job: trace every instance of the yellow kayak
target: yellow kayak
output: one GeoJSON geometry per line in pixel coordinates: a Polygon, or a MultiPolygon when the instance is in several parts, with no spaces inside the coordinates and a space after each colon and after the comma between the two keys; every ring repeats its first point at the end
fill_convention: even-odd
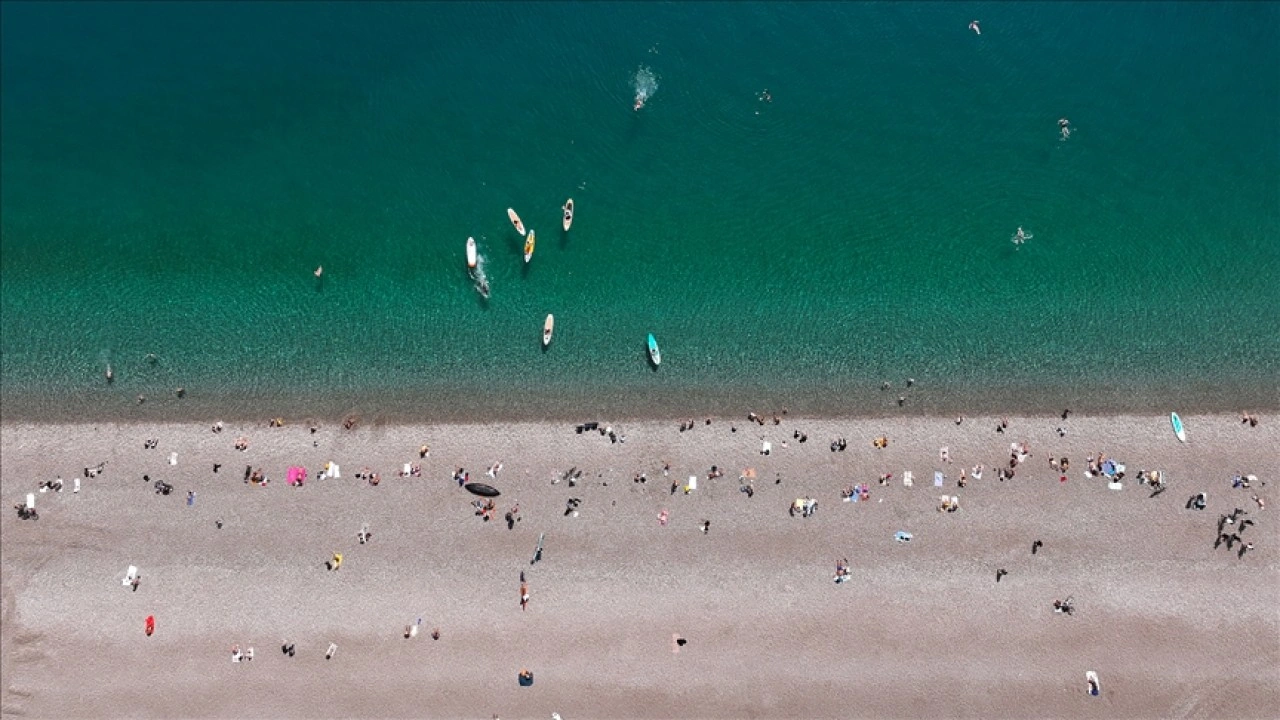
{"type": "Polygon", "coordinates": [[[527,264],[530,261],[535,248],[535,231],[529,230],[524,248],[524,260],[527,264]]]}

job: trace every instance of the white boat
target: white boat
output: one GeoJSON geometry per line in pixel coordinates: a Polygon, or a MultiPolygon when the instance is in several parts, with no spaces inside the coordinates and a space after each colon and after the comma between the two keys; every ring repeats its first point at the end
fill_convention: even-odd
{"type": "Polygon", "coordinates": [[[476,243],[473,237],[468,237],[466,245],[466,250],[467,266],[472,269],[476,268],[478,260],[476,243]]]}
{"type": "Polygon", "coordinates": [[[508,208],[507,211],[508,217],[516,230],[522,237],[526,235],[526,229],[520,218],[512,208],[508,208]]]}
{"type": "Polygon", "coordinates": [[[531,229],[528,233],[524,248],[524,260],[526,264],[530,261],[535,249],[535,233],[531,229]]]}
{"type": "Polygon", "coordinates": [[[548,314],[544,323],[542,342],[544,347],[548,346],[551,341],[554,328],[554,317],[552,314],[548,314]]]}
{"type": "Polygon", "coordinates": [[[563,214],[562,226],[564,231],[568,232],[573,221],[574,213],[574,201],[570,197],[562,208],[563,214]]]}

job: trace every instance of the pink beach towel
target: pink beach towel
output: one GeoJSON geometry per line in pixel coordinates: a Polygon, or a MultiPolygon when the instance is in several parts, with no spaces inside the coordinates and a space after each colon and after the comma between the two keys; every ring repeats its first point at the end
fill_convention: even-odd
{"type": "Polygon", "coordinates": [[[307,472],[305,468],[297,466],[292,466],[288,468],[287,475],[287,481],[289,485],[302,485],[307,475],[307,472]]]}

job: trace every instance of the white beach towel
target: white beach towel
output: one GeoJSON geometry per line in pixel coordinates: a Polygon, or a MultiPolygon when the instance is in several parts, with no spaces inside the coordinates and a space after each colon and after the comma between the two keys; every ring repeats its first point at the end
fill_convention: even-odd
{"type": "Polygon", "coordinates": [[[74,486],[73,493],[78,493],[81,487],[80,478],[74,478],[74,486]]]}
{"type": "Polygon", "coordinates": [[[690,475],[685,490],[688,491],[697,490],[697,476],[690,475]]]}
{"type": "Polygon", "coordinates": [[[35,503],[35,493],[28,493],[26,496],[26,508],[33,511],[35,503]]]}
{"type": "Polygon", "coordinates": [[[910,471],[904,471],[903,476],[903,485],[906,487],[913,487],[913,473],[910,471]]]}
{"type": "Polygon", "coordinates": [[[178,460],[178,452],[171,452],[169,456],[169,465],[176,465],[178,460]]]}
{"type": "Polygon", "coordinates": [[[1122,490],[1122,482],[1109,482],[1108,485],[1109,489],[1114,490],[1122,490]]]}
{"type": "Polygon", "coordinates": [[[122,582],[122,586],[129,586],[138,575],[138,567],[131,565],[127,569],[126,575],[122,582]]]}
{"type": "Polygon", "coordinates": [[[771,454],[771,443],[765,440],[762,444],[761,454],[766,455],[771,454]]]}
{"type": "Polygon", "coordinates": [[[941,471],[935,471],[934,478],[934,487],[942,487],[944,482],[945,476],[941,471]]]}

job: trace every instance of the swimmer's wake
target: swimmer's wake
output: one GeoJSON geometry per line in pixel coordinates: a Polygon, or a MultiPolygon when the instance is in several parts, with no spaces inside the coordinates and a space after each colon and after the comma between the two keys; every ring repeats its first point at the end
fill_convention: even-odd
{"type": "Polygon", "coordinates": [[[635,95],[633,110],[637,111],[643,108],[648,99],[655,93],[658,87],[658,82],[656,77],[652,71],[647,67],[641,66],[637,71],[634,77],[633,83],[635,95]]]}

